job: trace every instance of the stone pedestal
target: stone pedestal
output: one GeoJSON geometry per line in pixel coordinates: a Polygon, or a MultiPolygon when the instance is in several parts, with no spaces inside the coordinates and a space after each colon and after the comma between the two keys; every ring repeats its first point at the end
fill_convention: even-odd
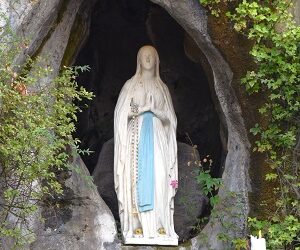
{"type": "Polygon", "coordinates": [[[128,238],[124,239],[124,244],[129,245],[133,245],[131,244],[138,245],[155,245],[174,246],[178,246],[178,239],[171,238],[167,237],[149,238],[140,238],[136,237],[138,238],[128,238]]]}

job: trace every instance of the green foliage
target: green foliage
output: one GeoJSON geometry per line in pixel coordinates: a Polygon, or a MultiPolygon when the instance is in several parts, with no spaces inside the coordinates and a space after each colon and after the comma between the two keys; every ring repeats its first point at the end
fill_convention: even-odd
{"type": "Polygon", "coordinates": [[[300,27],[296,25],[288,9],[290,5],[289,1],[268,1],[264,5],[260,2],[243,0],[236,9],[234,14],[227,14],[235,23],[234,28],[248,37],[249,39],[254,41],[254,46],[250,52],[258,66],[257,71],[249,71],[242,82],[250,93],[261,92],[267,93],[268,97],[267,101],[259,110],[260,114],[266,117],[269,122],[268,126],[263,126],[257,123],[251,131],[254,135],[258,135],[260,139],[256,142],[257,146],[255,149],[261,152],[268,152],[271,160],[276,161],[276,166],[282,163],[279,158],[281,157],[282,149],[291,150],[295,146],[296,138],[299,122],[296,118],[299,116],[300,100],[300,58],[299,54],[300,50],[300,27]]]}
{"type": "Polygon", "coordinates": [[[201,5],[206,7],[210,10],[211,14],[215,16],[219,16],[220,11],[217,6],[218,6],[218,4],[222,1],[220,0],[199,0],[201,4],[201,5]]]}
{"type": "Polygon", "coordinates": [[[235,239],[234,238],[233,243],[235,250],[244,250],[248,249],[248,241],[245,239],[235,239]]]}
{"type": "Polygon", "coordinates": [[[296,236],[300,234],[298,217],[299,213],[299,163],[293,157],[293,151],[295,147],[299,130],[300,86],[300,28],[294,21],[289,9],[292,5],[291,1],[250,1],[244,0],[238,4],[234,12],[226,14],[234,23],[235,30],[242,33],[255,43],[250,52],[257,65],[256,71],[248,71],[242,82],[250,94],[262,92],[267,96],[266,103],[258,111],[267,122],[263,124],[257,124],[249,131],[258,138],[254,150],[268,155],[268,161],[274,172],[266,174],[266,181],[277,181],[280,185],[274,191],[278,198],[276,205],[279,211],[268,221],[261,221],[249,218],[250,227],[257,229],[265,229],[269,249],[289,249],[298,244],[296,236]]]}
{"type": "MultiPolygon", "coordinates": [[[[219,199],[217,192],[222,183],[221,178],[214,178],[211,174],[211,167],[214,161],[210,157],[210,155],[206,155],[203,159],[199,159],[199,155],[197,149],[197,145],[194,145],[191,139],[186,132],[186,138],[189,143],[192,147],[193,151],[191,155],[193,160],[187,162],[187,166],[195,173],[195,177],[201,191],[205,195],[209,198],[211,209],[218,203],[219,199]]],[[[198,234],[207,223],[210,217],[206,216],[201,218],[198,218],[194,226],[192,227],[193,233],[198,234]]],[[[192,213],[195,214],[194,208],[194,204],[196,201],[187,196],[184,196],[180,198],[179,202],[189,208],[192,213]]],[[[180,180],[181,191],[186,189],[185,184],[185,180],[180,180]]]]}
{"type": "Polygon", "coordinates": [[[279,220],[278,218],[274,217],[271,221],[259,220],[255,218],[249,218],[248,220],[249,226],[252,232],[256,232],[256,235],[260,229],[265,235],[268,245],[269,249],[278,249],[278,247],[283,247],[280,249],[293,249],[289,248],[292,244],[296,246],[300,244],[299,240],[300,230],[300,224],[299,219],[293,216],[294,215],[289,215],[284,218],[284,220],[279,220]]]}
{"type": "MultiPolygon", "coordinates": [[[[296,232],[299,236],[299,204],[300,194],[299,189],[300,185],[299,176],[299,145],[295,145],[299,138],[300,96],[300,27],[296,24],[290,11],[293,6],[293,1],[289,0],[262,1],[252,0],[232,1],[226,0],[222,2],[234,2],[236,7],[233,12],[226,14],[233,23],[234,30],[241,33],[254,43],[250,53],[257,65],[255,70],[248,71],[245,77],[241,80],[250,94],[263,93],[266,97],[266,103],[260,107],[258,111],[261,116],[263,123],[256,123],[250,131],[257,139],[254,150],[267,155],[267,160],[274,171],[265,176],[266,181],[276,181],[279,185],[274,191],[278,199],[276,203],[277,213],[268,221],[260,221],[256,219],[250,219],[251,228],[264,228],[270,249],[291,249],[300,243],[296,241],[296,232]]],[[[203,4],[219,16],[220,10],[218,5],[222,1],[214,0],[199,0],[203,4]]]]}
{"type": "Polygon", "coordinates": [[[13,64],[15,57],[26,42],[14,37],[12,33],[7,26],[2,28],[0,47],[0,238],[14,240],[16,248],[33,240],[34,236],[29,227],[30,216],[35,213],[44,196],[60,196],[63,191],[61,184],[56,175],[56,171],[68,171],[69,161],[68,148],[77,149],[78,139],[73,139],[72,134],[75,130],[76,112],[80,111],[79,107],[74,104],[74,100],[91,99],[92,95],[83,88],[79,88],[75,80],[80,71],[88,70],[88,67],[65,67],[59,76],[46,85],[41,85],[41,80],[51,74],[51,69],[47,66],[47,61],[40,58],[34,60],[27,58],[26,67],[13,64]]]}
{"type": "Polygon", "coordinates": [[[221,12],[220,8],[219,8],[222,3],[234,2],[234,0],[199,0],[200,4],[208,9],[213,16],[219,17],[221,12]]]}

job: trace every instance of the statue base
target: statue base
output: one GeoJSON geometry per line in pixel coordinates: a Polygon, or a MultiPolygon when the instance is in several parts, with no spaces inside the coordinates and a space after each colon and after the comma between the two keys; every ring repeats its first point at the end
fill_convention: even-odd
{"type": "Polygon", "coordinates": [[[129,245],[156,245],[173,246],[178,246],[178,239],[171,238],[167,237],[147,238],[140,237],[142,238],[125,238],[124,240],[124,244],[129,245]]]}

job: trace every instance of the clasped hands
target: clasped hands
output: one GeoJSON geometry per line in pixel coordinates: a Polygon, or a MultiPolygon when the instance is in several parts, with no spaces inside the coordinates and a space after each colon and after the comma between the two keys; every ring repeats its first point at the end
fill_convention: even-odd
{"type": "Polygon", "coordinates": [[[153,95],[148,95],[147,98],[146,105],[142,107],[140,107],[138,111],[138,115],[139,115],[145,112],[150,111],[154,113],[155,113],[156,109],[155,111],[154,102],[152,96],[153,95]]]}
{"type": "Polygon", "coordinates": [[[132,99],[131,106],[136,105],[135,108],[134,113],[132,109],[129,116],[130,117],[135,117],[140,115],[148,111],[152,112],[153,114],[161,120],[163,121],[164,120],[167,118],[165,114],[160,110],[156,109],[154,103],[152,94],[147,96],[146,105],[141,107],[140,107],[133,103],[133,101],[132,99]]]}

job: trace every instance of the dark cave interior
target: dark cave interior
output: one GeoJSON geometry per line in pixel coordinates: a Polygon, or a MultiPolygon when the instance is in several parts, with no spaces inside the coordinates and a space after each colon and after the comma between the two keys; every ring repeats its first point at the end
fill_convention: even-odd
{"type": "Polygon", "coordinates": [[[212,98],[212,92],[206,75],[200,64],[191,61],[185,53],[184,44],[186,33],[165,10],[147,0],[100,0],[95,3],[92,12],[89,35],[76,58],[75,65],[89,65],[91,70],[82,74],[78,80],[80,85],[95,93],[95,98],[88,103],[89,108],[83,108],[83,112],[78,114],[77,131],[75,136],[82,141],[82,148],[88,148],[95,153],[82,157],[91,173],[94,169],[103,144],[113,137],[113,114],[119,93],[124,83],[136,72],[136,56],[140,47],[149,44],[157,49],[160,59],[160,72],[162,80],[166,83],[170,91],[178,121],[177,134],[177,141],[196,144],[201,158],[209,154],[213,161],[213,174],[217,176],[221,175],[222,149],[220,134],[220,122],[212,98]],[[191,141],[187,138],[187,134],[191,141]]]}

